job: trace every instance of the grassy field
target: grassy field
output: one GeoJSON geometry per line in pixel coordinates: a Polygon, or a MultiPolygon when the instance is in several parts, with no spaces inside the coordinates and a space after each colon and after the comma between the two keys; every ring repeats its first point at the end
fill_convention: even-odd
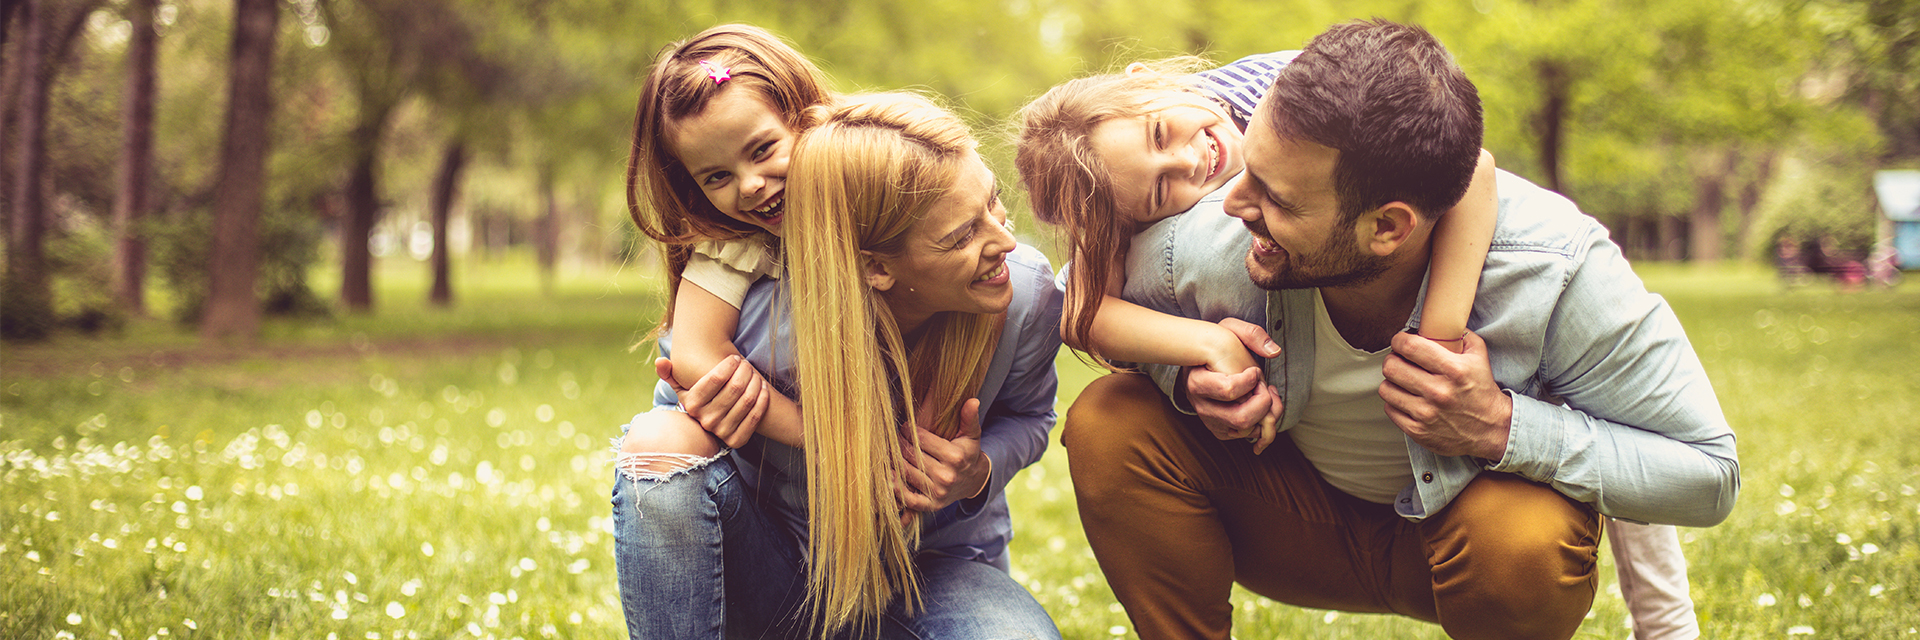
{"type": "MultiPolygon", "coordinates": [[[[623,634],[608,529],[608,440],[631,414],[645,409],[652,377],[645,353],[625,350],[645,330],[658,283],[632,271],[563,276],[544,299],[526,264],[466,265],[456,310],[424,307],[424,275],[413,262],[387,261],[378,316],[272,323],[258,346],[208,348],[164,325],[138,324],[114,340],[66,339],[0,350],[0,638],[274,637],[347,639],[613,637],[623,634]]],[[[1659,266],[1642,270],[1651,287],[1669,297],[1687,326],[1740,438],[1744,492],[1734,515],[1721,527],[1682,531],[1701,620],[1708,637],[1890,638],[1920,634],[1920,432],[1919,293],[1914,289],[1844,293],[1819,285],[1784,292],[1766,271],[1659,266]]],[[[1056,447],[1014,482],[1015,574],[1056,617],[1068,639],[1130,635],[1078,527],[1063,451],[1056,447]]],[[[1238,637],[1440,638],[1437,627],[1393,618],[1298,609],[1236,594],[1238,637]]],[[[1604,553],[1603,590],[1580,638],[1626,638],[1625,614],[1604,553]]],[[[1062,407],[1095,372],[1062,354],[1062,407]]]]}

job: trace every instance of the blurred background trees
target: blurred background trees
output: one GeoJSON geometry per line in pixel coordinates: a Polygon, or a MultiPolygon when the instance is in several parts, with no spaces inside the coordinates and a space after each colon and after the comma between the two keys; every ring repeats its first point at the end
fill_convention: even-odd
{"type": "Polygon", "coordinates": [[[1375,16],[1423,24],[1446,42],[1481,88],[1488,119],[1487,143],[1503,167],[1569,195],[1608,226],[1633,258],[1671,260],[1765,259],[1779,237],[1824,238],[1861,253],[1873,239],[1872,171],[1920,164],[1920,0],[1457,0],[1453,1],[1157,0],[826,0],[804,3],[571,0],[22,0],[6,2],[0,22],[0,214],[5,215],[6,274],[0,281],[0,328],[8,338],[36,338],[65,327],[92,331],[151,314],[193,324],[213,323],[223,277],[246,275],[239,304],[280,316],[377,312],[372,283],[378,260],[421,260],[433,304],[456,304],[460,260],[523,260],[543,274],[647,258],[627,223],[621,180],[639,77],[661,46],[723,21],[747,21],[780,32],[822,65],[842,91],[915,88],[943,95],[979,127],[1002,181],[1014,182],[1004,138],[1018,106],[1058,82],[1140,59],[1195,52],[1223,62],[1251,53],[1297,48],[1334,21],[1375,16]],[[218,243],[226,184],[246,171],[223,163],[236,80],[270,98],[260,132],[238,140],[260,145],[255,267],[215,267],[236,254],[218,243]],[[234,74],[236,11],[274,10],[268,75],[234,74]]]}

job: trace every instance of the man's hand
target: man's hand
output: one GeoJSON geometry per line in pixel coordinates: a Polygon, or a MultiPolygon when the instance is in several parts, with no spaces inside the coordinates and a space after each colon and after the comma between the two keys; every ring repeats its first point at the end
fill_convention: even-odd
{"type": "Polygon", "coordinates": [[[703,428],[732,448],[744,446],[755,431],[765,414],[773,392],[771,387],[752,365],[738,355],[725,358],[690,388],[681,388],[673,376],[671,360],[659,357],[655,361],[657,375],[674,389],[685,412],[703,428]]]}
{"type": "MultiPolygon", "coordinates": [[[[1218,440],[1243,439],[1253,443],[1255,455],[1263,452],[1276,437],[1282,402],[1276,390],[1264,382],[1264,373],[1258,365],[1236,372],[1215,371],[1205,367],[1192,367],[1188,369],[1185,392],[1201,421],[1218,440]]],[[[1239,339],[1246,350],[1265,358],[1277,357],[1282,350],[1262,327],[1236,318],[1225,318],[1218,324],[1239,339]]]]}
{"type": "Polygon", "coordinates": [[[1429,339],[1403,332],[1392,338],[1392,350],[1383,367],[1384,381],[1378,389],[1390,418],[1408,436],[1432,452],[1446,456],[1471,456],[1498,461],[1504,457],[1511,425],[1512,400],[1493,379],[1485,342],[1471,331],[1464,335],[1464,353],[1457,354],[1429,339]]]}
{"type": "Polygon", "coordinates": [[[981,428],[978,421],[979,399],[969,399],[960,411],[961,432],[952,440],[946,440],[922,427],[918,432],[919,447],[914,450],[912,441],[902,440],[903,452],[907,457],[895,485],[895,493],[903,508],[910,511],[933,513],[955,502],[978,495],[990,481],[992,468],[991,461],[980,449],[981,428]]]}

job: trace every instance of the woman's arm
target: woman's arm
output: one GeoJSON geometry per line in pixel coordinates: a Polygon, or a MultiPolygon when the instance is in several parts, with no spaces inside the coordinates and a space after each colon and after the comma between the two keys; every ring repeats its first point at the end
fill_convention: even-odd
{"type": "Polygon", "coordinates": [[[1483,149],[1473,179],[1461,201],[1440,217],[1434,235],[1429,280],[1419,331],[1421,336],[1440,343],[1456,353],[1462,353],[1467,323],[1498,214],[1494,159],[1491,153],[1483,149]]]}

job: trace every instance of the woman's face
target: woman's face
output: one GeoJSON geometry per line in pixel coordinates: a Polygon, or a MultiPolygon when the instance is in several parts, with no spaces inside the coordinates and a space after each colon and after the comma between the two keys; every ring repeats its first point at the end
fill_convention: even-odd
{"type": "Polygon", "coordinates": [[[1007,216],[992,173],[976,155],[967,162],[955,183],[907,233],[904,249],[896,256],[873,256],[880,268],[869,276],[869,284],[882,291],[903,330],[908,332],[935,313],[950,311],[987,314],[1005,312],[1013,299],[1005,256],[1015,249],[1017,242],[1006,226],[1007,216]]]}
{"type": "Polygon", "coordinates": [[[667,123],[667,131],[671,152],[679,159],[710,203],[722,214],[779,235],[784,214],[784,190],[789,154],[795,137],[777,111],[754,91],[729,87],[717,92],[700,113],[667,123]]]}
{"type": "Polygon", "coordinates": [[[1242,134],[1228,118],[1212,109],[1182,102],[1172,104],[1141,116],[1111,118],[1097,124],[1091,129],[1088,141],[1092,150],[1109,169],[1116,213],[1140,226],[1189,210],[1204,196],[1223,186],[1243,169],[1242,134]]]}

